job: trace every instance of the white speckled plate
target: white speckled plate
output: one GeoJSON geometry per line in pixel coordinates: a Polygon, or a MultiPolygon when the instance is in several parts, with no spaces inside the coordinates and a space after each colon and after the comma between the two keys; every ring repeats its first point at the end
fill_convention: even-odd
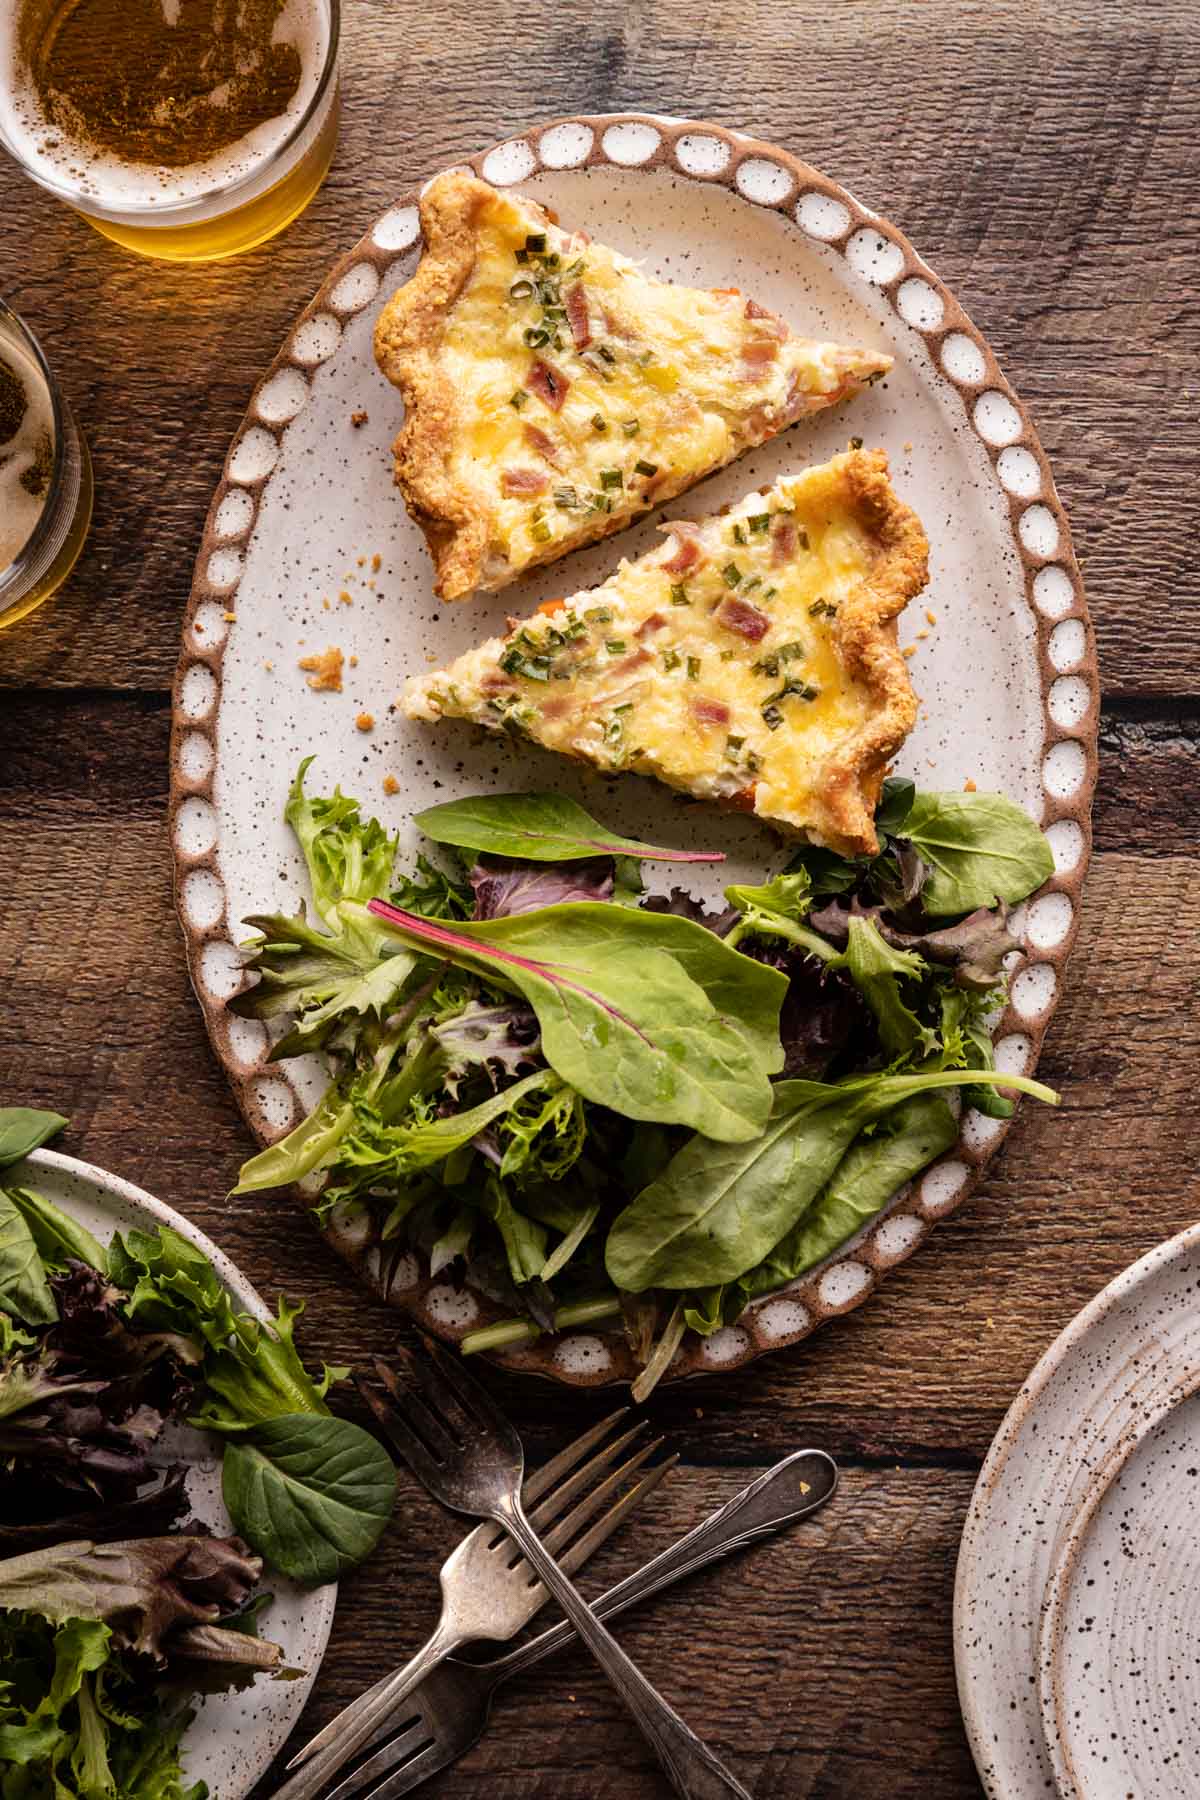
{"type": "Polygon", "coordinates": [[[995,1800],[1041,1800],[1050,1791],[1067,1800],[1158,1800],[1200,1792],[1200,1618],[1197,1614],[1200,1566],[1194,1522],[1200,1486],[1200,1402],[1191,1397],[1200,1381],[1200,1227],[1193,1227],[1126,1270],[1083,1310],[1042,1357],[1004,1420],[980,1475],[964,1530],[955,1590],[955,1646],[960,1700],[980,1775],[995,1800]]]}
{"type": "MultiPolygon", "coordinates": [[[[246,914],[293,905],[304,895],[302,866],[282,821],[284,798],[300,757],[314,751],[316,791],[341,783],[415,847],[410,815],[435,800],[481,790],[557,786],[627,832],[725,847],[729,863],[692,881],[700,893],[779,865],[779,843],[754,823],[687,808],[644,779],[610,786],[535,749],[405,722],[392,709],[405,675],[450,657],[541,597],[602,579],[620,555],[637,555],[656,539],[652,520],[476,604],[441,607],[433,596],[427,551],[392,485],[389,447],[401,420],[401,400],[375,369],[370,338],[383,301],[416,267],[416,190],[400,198],[336,266],[260,383],[228,456],[199,553],[175,693],[172,825],[179,905],[193,980],[213,1041],[252,1129],[262,1142],[281,1136],[317,1098],[326,1076],[315,1061],[267,1067],[265,1028],[224,1010],[243,982],[236,944],[246,914]],[[347,656],[343,694],[311,692],[297,662],[334,644],[347,656]]],[[[930,587],[900,625],[924,709],[898,766],[927,786],[1000,788],[1044,822],[1055,850],[1056,874],[1016,919],[1026,944],[996,1036],[1000,1067],[1030,1072],[1059,992],[1089,850],[1098,688],[1090,627],[1067,524],[1034,429],[981,334],[901,233],[827,178],[780,149],[713,125],[628,115],[564,120],[533,129],[477,157],[472,166],[495,184],[518,183],[562,216],[686,283],[742,286],[803,331],[894,351],[895,370],[870,392],[763,447],[695,489],[688,504],[705,511],[844,447],[851,433],[889,450],[896,487],[920,511],[932,543],[930,587]]],[[[963,1198],[1006,1132],[1004,1123],[968,1113],[959,1143],[854,1244],[785,1293],[758,1300],[735,1326],[682,1347],[674,1373],[736,1365],[858,1304],[963,1198]]],[[[451,1338],[492,1316],[483,1298],[430,1281],[411,1257],[383,1262],[370,1235],[332,1224],[329,1238],[377,1290],[451,1338]]],[[[629,1374],[621,1335],[585,1332],[508,1355],[511,1364],[591,1384],[629,1374]]]]}
{"type": "MultiPolygon", "coordinates": [[[[250,1793],[298,1720],[322,1660],[332,1624],[336,1600],[335,1584],[309,1591],[269,1572],[263,1579],[275,1598],[262,1619],[263,1634],[283,1646],[286,1666],[304,1671],[296,1680],[259,1679],[241,1693],[207,1696],[195,1702],[198,1713],[183,1742],[183,1765],[189,1781],[205,1780],[214,1800],[241,1800],[250,1793]]],[[[4,1174],[7,1182],[36,1189],[81,1223],[104,1245],[119,1231],[170,1226],[207,1256],[238,1307],[266,1321],[272,1315],[258,1294],[223,1253],[180,1214],[138,1188],[94,1166],[51,1151],[40,1150],[4,1174]]],[[[209,1434],[181,1428],[173,1440],[173,1454],[189,1463],[186,1488],[195,1516],[221,1535],[233,1529],[220,1495],[221,1444],[209,1434]]]]}

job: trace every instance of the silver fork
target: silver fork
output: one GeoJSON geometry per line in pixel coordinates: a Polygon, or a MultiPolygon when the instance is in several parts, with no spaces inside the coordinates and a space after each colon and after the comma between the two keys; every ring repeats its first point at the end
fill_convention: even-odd
{"type": "MultiPolygon", "coordinates": [[[[375,1736],[386,1741],[330,1793],[327,1800],[398,1800],[459,1758],[481,1735],[487,1725],[494,1689],[567,1645],[576,1636],[570,1624],[561,1622],[519,1648],[481,1663],[448,1658],[421,1683],[375,1736]]],[[[823,1506],[837,1489],[837,1465],[822,1451],[804,1450],[793,1453],[745,1488],[684,1537],[597,1599],[592,1607],[601,1618],[611,1617],[741,1548],[780,1531],[823,1506]]]]}
{"type": "Polygon", "coordinates": [[[523,1452],[519,1436],[474,1377],[458,1362],[427,1341],[425,1358],[403,1357],[412,1381],[405,1387],[387,1367],[376,1362],[376,1371],[393,1401],[389,1408],[377,1401],[375,1409],[391,1440],[425,1487],[452,1510],[496,1520],[510,1535],[601,1666],[647,1740],[677,1792],[687,1800],[749,1800],[748,1793],[650,1683],[612,1637],[534,1532],[521,1503],[523,1452]]]}
{"type": "MultiPolygon", "coordinates": [[[[514,1555],[511,1538],[493,1526],[481,1525],[460,1543],[440,1570],[443,1605],[437,1628],[416,1656],[355,1700],[294,1757],[289,1767],[303,1766],[277,1790],[277,1800],[311,1800],[372,1739],[406,1697],[454,1647],[483,1638],[502,1640],[514,1636],[544,1604],[548,1593],[523,1559],[514,1555]]],[[[661,1445],[662,1439],[644,1442],[622,1462],[621,1455],[645,1435],[642,1421],[605,1445],[603,1441],[629,1413],[623,1408],[586,1432],[529,1479],[524,1491],[534,1519],[569,1567],[577,1569],[674,1467],[675,1457],[660,1463],[597,1519],[600,1510],[661,1445]]]]}

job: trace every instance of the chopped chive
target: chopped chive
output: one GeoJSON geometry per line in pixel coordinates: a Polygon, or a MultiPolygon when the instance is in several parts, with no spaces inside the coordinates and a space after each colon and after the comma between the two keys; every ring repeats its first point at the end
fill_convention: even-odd
{"type": "Polygon", "coordinates": [[[770,524],[770,512],[753,515],[749,515],[746,522],[752,535],[764,535],[768,532],[770,524]]]}
{"type": "Polygon", "coordinates": [[[580,257],[563,271],[564,278],[572,277],[581,272],[584,267],[584,258],[580,257]]]}
{"type": "Polygon", "coordinates": [[[579,504],[577,491],[572,485],[553,490],[553,498],[556,506],[565,510],[576,509],[579,504]]]}
{"type": "Polygon", "coordinates": [[[853,451],[862,449],[864,440],[860,436],[855,436],[850,439],[850,447],[853,451]]]}
{"type": "Polygon", "coordinates": [[[603,344],[598,345],[598,353],[602,359],[611,364],[616,362],[615,354],[609,345],[603,344]]]}
{"type": "Polygon", "coordinates": [[[537,519],[532,524],[530,530],[531,537],[535,542],[544,543],[550,540],[552,534],[549,524],[543,519],[537,519]]]}
{"type": "Polygon", "coordinates": [[[595,413],[591,419],[591,423],[596,432],[603,434],[608,431],[608,423],[600,413],[595,413]]]}
{"type": "Polygon", "coordinates": [[[669,672],[679,667],[681,660],[680,652],[675,649],[670,649],[663,652],[663,666],[665,671],[669,672]]]}
{"type": "Polygon", "coordinates": [[[529,397],[527,391],[519,389],[511,395],[509,403],[513,408],[519,411],[527,404],[529,397]]]}
{"type": "Polygon", "coordinates": [[[609,623],[612,619],[612,611],[606,607],[598,606],[585,610],[584,617],[587,621],[593,623],[609,623]]]}
{"type": "Polygon", "coordinates": [[[761,709],[761,715],[769,730],[774,731],[783,723],[783,715],[776,705],[769,703],[761,709]]]}
{"type": "Polygon", "coordinates": [[[615,714],[623,714],[631,710],[633,706],[634,702],[624,702],[616,704],[613,710],[615,714]]]}
{"type": "Polygon", "coordinates": [[[719,660],[722,662],[729,662],[734,659],[735,653],[732,649],[724,649],[719,654],[719,660]]]}
{"type": "Polygon", "coordinates": [[[672,605],[678,607],[685,607],[690,606],[691,602],[686,591],[686,587],[682,584],[672,584],[670,588],[670,600],[672,605]]]}
{"type": "Polygon", "coordinates": [[[526,265],[529,261],[529,251],[524,248],[520,248],[515,251],[515,259],[518,264],[526,265]]]}
{"type": "Polygon", "coordinates": [[[743,735],[727,735],[725,754],[727,760],[736,760],[737,754],[743,747],[745,740],[743,735]]]}
{"type": "Polygon", "coordinates": [[[699,657],[695,656],[688,656],[687,661],[686,673],[689,680],[698,680],[701,669],[701,661],[699,657]]]}
{"type": "Polygon", "coordinates": [[[732,535],[733,541],[740,545],[745,545],[747,541],[746,534],[739,522],[734,522],[732,529],[732,535]]]}
{"type": "Polygon", "coordinates": [[[658,471],[658,465],[648,462],[643,459],[639,459],[635,464],[635,473],[648,477],[655,475],[658,471]]]}
{"type": "Polygon", "coordinates": [[[605,490],[623,488],[623,477],[620,469],[601,469],[600,476],[600,487],[605,490]]]}
{"type": "Polygon", "coordinates": [[[518,301],[531,297],[534,293],[534,283],[527,277],[521,276],[510,285],[509,296],[511,300],[518,301]]]}
{"type": "Polygon", "coordinates": [[[752,576],[743,583],[743,594],[751,592],[761,585],[761,577],[757,576],[752,576]]]}
{"type": "Polygon", "coordinates": [[[524,342],[528,347],[535,348],[543,347],[550,343],[551,333],[543,327],[539,326],[526,327],[523,333],[524,342]]]}
{"type": "Polygon", "coordinates": [[[721,571],[723,579],[728,587],[733,589],[738,586],[742,578],[741,572],[737,565],[731,561],[721,571]]]}
{"type": "Polygon", "coordinates": [[[626,641],[622,639],[611,639],[606,641],[605,647],[609,654],[614,655],[622,654],[627,648],[626,641]]]}
{"type": "Polygon", "coordinates": [[[774,586],[768,586],[764,591],[761,597],[764,601],[776,597],[778,593],[778,589],[774,586]]]}
{"type": "Polygon", "coordinates": [[[640,425],[638,418],[633,418],[622,423],[622,431],[627,438],[633,438],[639,433],[640,425]]]}
{"type": "Polygon", "coordinates": [[[525,241],[525,251],[541,254],[545,251],[547,239],[545,232],[535,234],[528,234],[525,241]]]}

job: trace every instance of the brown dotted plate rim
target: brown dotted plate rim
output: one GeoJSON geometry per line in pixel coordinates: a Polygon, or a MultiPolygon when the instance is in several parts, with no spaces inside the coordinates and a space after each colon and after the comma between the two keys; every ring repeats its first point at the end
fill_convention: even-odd
{"type": "MultiPolygon", "coordinates": [[[[517,185],[539,172],[610,165],[629,173],[668,170],[674,177],[726,186],[746,201],[782,213],[815,244],[845,255],[857,238],[878,259],[888,245],[889,274],[873,282],[906,325],[920,333],[936,371],[958,390],[968,418],[996,467],[1005,451],[1020,447],[1037,463],[1038,488],[1018,495],[998,476],[1035,626],[1043,710],[1043,828],[1070,821],[1079,829],[1078,852],[1026,905],[1068,906],[1070,922],[1038,943],[1027,934],[995,1038],[1027,1073],[1034,1069],[1078,926],[1079,899],[1091,849],[1090,807],[1096,779],[1099,687],[1095,645],[1069,527],[1033,424],[981,333],[901,232],[819,171],[769,143],[709,122],[621,113],[559,117],[501,142],[463,165],[499,185],[517,185]],[[995,442],[980,431],[975,410],[984,395],[1009,403],[1019,428],[995,442]],[[1052,686],[1067,675],[1087,687],[1087,704],[1069,723],[1057,723],[1050,712],[1052,686]],[[1035,967],[1049,970],[1049,997],[1019,1010],[1012,997],[1018,976],[1035,967]],[[1068,620],[1082,626],[1084,653],[1059,667],[1051,660],[1050,638],[1068,620]],[[1076,777],[1065,798],[1046,786],[1046,761],[1064,744],[1076,777]],[[1038,605],[1035,583],[1046,569],[1058,570],[1070,585],[1070,604],[1038,605]],[[1028,545],[1021,521],[1034,512],[1051,517],[1055,547],[1045,556],[1028,545]],[[948,340],[973,346],[973,376],[955,376],[944,362],[948,340]]],[[[190,974],[212,1044],[250,1129],[262,1145],[279,1138],[257,1089],[268,1065],[245,1065],[233,1051],[224,995],[203,968],[205,952],[215,944],[231,952],[237,937],[226,911],[212,804],[224,643],[196,631],[198,610],[230,607],[250,535],[288,423],[304,405],[315,371],[336,352],[346,322],[373,302],[391,267],[411,253],[419,238],[416,188],[394,203],[332,270],[256,388],[233,440],[207,517],[184,621],[181,655],[173,691],[170,818],[177,904],[190,974]],[[185,903],[188,880],[197,876],[218,886],[222,904],[209,925],[196,925],[185,903]],[[180,809],[199,800],[212,810],[212,838],[205,848],[181,841],[180,809]],[[238,452],[250,435],[260,449],[266,433],[269,468],[237,469],[238,452]],[[250,500],[234,530],[217,524],[222,503],[235,490],[250,500]],[[185,773],[183,749],[203,739],[199,768],[185,773]],[[332,346],[314,350],[323,333],[332,346]]],[[[863,1233],[798,1281],[752,1302],[737,1322],[705,1340],[687,1338],[670,1370],[671,1377],[739,1367],[763,1352],[801,1340],[820,1324],[861,1304],[885,1272],[910,1257],[934,1223],[964,1202],[1009,1129],[1002,1121],[972,1126],[968,1116],[955,1148],[903,1189],[863,1233]]],[[[454,1342],[469,1328],[445,1322],[446,1289],[420,1273],[412,1256],[385,1257],[361,1223],[333,1220],[323,1234],[378,1295],[410,1312],[422,1326],[454,1342]]],[[[503,1365],[588,1387],[630,1378],[635,1367],[621,1332],[611,1330],[572,1333],[501,1354],[503,1365]]],[[[471,1329],[500,1315],[487,1299],[475,1294],[471,1329]]],[[[269,1080],[286,1084],[301,1111],[300,1098],[279,1065],[270,1065],[269,1080]]]]}

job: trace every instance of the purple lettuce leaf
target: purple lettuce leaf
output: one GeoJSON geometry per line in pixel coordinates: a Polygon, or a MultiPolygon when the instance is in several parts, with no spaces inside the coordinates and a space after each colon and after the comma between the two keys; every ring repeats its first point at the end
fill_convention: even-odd
{"type": "Polygon", "coordinates": [[[953,969],[956,984],[977,991],[986,991],[995,986],[1004,973],[1003,960],[1006,954],[1019,946],[1008,925],[1008,907],[1002,902],[992,908],[979,908],[957,923],[937,929],[910,931],[889,919],[885,908],[863,906],[857,897],[848,905],[837,899],[809,915],[809,924],[838,948],[844,948],[848,940],[850,918],[871,919],[885,941],[895,949],[916,952],[932,964],[953,969]]]}
{"type": "Polygon", "coordinates": [[[532,911],[545,906],[576,901],[604,902],[612,899],[614,880],[612,860],[604,857],[551,864],[542,864],[497,857],[479,857],[468,878],[475,895],[475,919],[480,921],[532,911]]]}

